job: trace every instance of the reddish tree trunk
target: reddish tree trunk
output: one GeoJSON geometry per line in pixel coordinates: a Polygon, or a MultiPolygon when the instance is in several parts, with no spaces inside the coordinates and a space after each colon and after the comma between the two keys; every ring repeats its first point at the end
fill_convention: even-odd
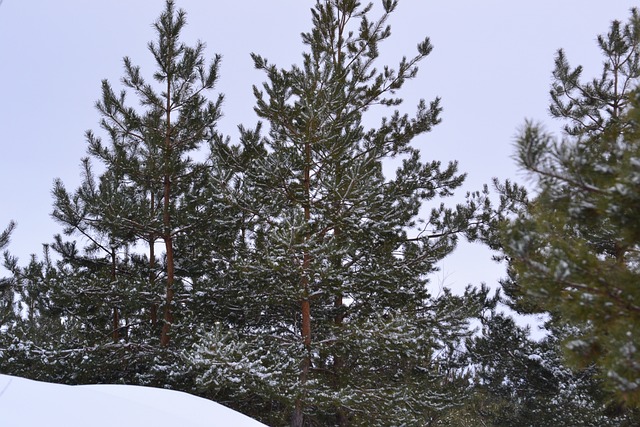
{"type": "MultiPolygon", "coordinates": [[[[305,351],[305,355],[301,362],[300,385],[304,390],[311,364],[310,356],[311,344],[311,309],[309,299],[310,295],[309,272],[311,264],[311,255],[305,246],[303,255],[301,285],[301,331],[302,339],[305,351]]],[[[305,144],[305,162],[303,182],[305,195],[304,206],[304,216],[306,225],[310,222],[311,216],[310,203],[310,178],[311,156],[311,144],[308,140],[305,144]]],[[[302,397],[296,399],[294,411],[291,421],[291,427],[302,427],[304,422],[304,403],[302,397]]],[[[310,239],[307,231],[304,239],[306,244],[310,239]]]]}
{"type": "MultiPolygon", "coordinates": [[[[119,314],[117,305],[114,305],[113,308],[112,333],[112,338],[114,343],[118,342],[120,337],[119,330],[119,314]]],[[[112,248],[111,255],[111,278],[112,284],[116,285],[117,276],[116,263],[116,256],[115,249],[112,248]]]]}
{"type": "Polygon", "coordinates": [[[173,239],[171,227],[170,207],[171,197],[171,176],[170,163],[172,151],[171,132],[171,82],[172,78],[168,74],[167,79],[166,118],[165,149],[164,158],[164,181],[163,204],[163,239],[165,244],[167,268],[167,277],[165,293],[165,301],[163,321],[160,343],[162,347],[168,346],[170,341],[170,331],[173,320],[172,302],[174,297],[174,262],[173,239]]]}
{"type": "Polygon", "coordinates": [[[172,237],[168,235],[165,239],[167,262],[167,276],[164,312],[163,321],[164,321],[161,334],[161,339],[160,344],[164,347],[168,346],[170,341],[170,331],[173,320],[172,302],[174,297],[174,290],[173,286],[174,280],[174,265],[173,242],[172,237]]]}
{"type": "MultiPolygon", "coordinates": [[[[154,240],[152,235],[149,240],[149,271],[150,269],[149,276],[150,293],[155,301],[155,279],[156,279],[155,272],[155,257],[154,240]]],[[[154,300],[152,301],[150,309],[150,318],[153,329],[154,331],[158,321],[158,306],[154,300]]]]}
{"type": "MultiPolygon", "coordinates": [[[[152,300],[150,310],[150,317],[153,331],[155,331],[158,320],[158,305],[155,301],[155,286],[156,282],[155,265],[155,236],[153,232],[149,236],[148,245],[149,243],[149,277],[150,295],[152,296],[152,300]]],[[[155,195],[153,191],[150,191],[150,210],[153,214],[156,208],[155,199],[155,195]]]]}

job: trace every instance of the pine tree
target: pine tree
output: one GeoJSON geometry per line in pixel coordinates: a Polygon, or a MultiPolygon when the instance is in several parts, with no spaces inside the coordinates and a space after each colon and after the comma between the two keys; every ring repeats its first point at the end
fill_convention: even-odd
{"type": "MultiPolygon", "coordinates": [[[[83,172],[83,183],[71,196],[60,180],[56,180],[53,191],[54,199],[53,217],[64,226],[63,234],[79,236],[87,244],[79,250],[76,242],[65,242],[62,236],[56,235],[52,248],[61,257],[60,269],[74,270],[74,275],[84,277],[79,282],[69,274],[67,288],[73,283],[78,283],[77,294],[91,294],[93,299],[99,299],[105,303],[101,308],[102,315],[92,316],[94,320],[101,319],[102,324],[91,323],[91,326],[111,335],[113,342],[118,343],[126,326],[123,322],[127,312],[139,314],[151,304],[140,297],[129,298],[123,294],[135,287],[140,288],[141,283],[131,276],[135,276],[129,253],[138,238],[129,223],[123,222],[134,218],[132,214],[136,212],[135,191],[125,180],[108,170],[97,180],[94,175],[89,158],[82,160],[83,172]],[[126,290],[122,288],[124,280],[129,283],[126,290]]],[[[84,305],[95,305],[89,302],[84,305]]],[[[142,293],[145,289],[137,289],[142,293]]]]}
{"type": "MultiPolygon", "coordinates": [[[[0,329],[9,327],[11,322],[15,319],[17,313],[15,297],[15,293],[10,284],[9,278],[0,278],[0,329]]],[[[15,222],[11,221],[5,229],[0,234],[0,251],[5,249],[10,244],[10,237],[15,227],[15,222]]],[[[5,252],[4,258],[9,258],[8,252],[5,252]]]]}
{"type": "Polygon", "coordinates": [[[229,204],[223,202],[211,178],[228,172],[215,161],[225,143],[214,127],[220,115],[222,95],[210,102],[206,96],[216,84],[220,56],[205,65],[203,42],[190,47],[180,42],[180,34],[186,22],[183,10],[176,11],[172,1],[167,1],[165,9],[154,26],[159,40],[148,45],[158,67],[152,84],[143,80],[141,70],[125,57],[124,89],[118,95],[107,80],[102,82],[102,97],[97,106],[107,141],[87,131],[88,157],[82,160],[82,183],[75,191],[68,191],[59,179],[54,183],[54,219],[64,226],[63,234],[79,240],[70,241],[58,235],[40,259],[33,255],[28,265],[20,268],[17,259],[6,254],[5,264],[12,274],[6,280],[6,295],[19,296],[6,304],[14,314],[0,339],[0,363],[7,372],[43,380],[72,384],[121,382],[174,388],[194,392],[193,379],[175,351],[166,351],[168,347],[190,347],[197,324],[210,331],[225,305],[219,298],[220,278],[225,273],[219,252],[231,253],[239,222],[229,204]],[[127,92],[138,98],[140,107],[129,107],[127,92]],[[164,243],[164,254],[156,248],[158,241],[164,243]],[[193,161],[193,155],[201,155],[206,161],[193,161]],[[202,152],[209,144],[212,153],[202,152]]]}
{"type": "MultiPolygon", "coordinates": [[[[52,262],[46,244],[40,261],[34,254],[24,267],[19,266],[17,259],[6,252],[4,265],[12,275],[3,281],[15,298],[15,315],[0,335],[0,364],[4,372],[27,377],[46,379],[53,381],[60,379],[58,367],[62,368],[64,362],[55,358],[55,354],[48,350],[52,348],[60,348],[68,344],[68,337],[65,330],[68,325],[63,320],[64,308],[65,297],[57,291],[65,288],[59,285],[61,277],[52,262]],[[52,362],[55,366],[47,366],[52,362]]],[[[69,377],[72,373],[68,372],[65,376],[69,377]]]]}
{"type": "MultiPolygon", "coordinates": [[[[207,187],[206,178],[211,165],[204,162],[196,162],[190,157],[205,145],[220,137],[215,128],[223,97],[211,101],[205,96],[216,84],[220,59],[218,55],[207,65],[203,56],[205,47],[201,41],[190,47],[180,41],[181,32],[186,24],[186,13],[175,9],[173,1],[167,1],[165,9],[154,25],[158,39],[148,45],[157,67],[151,84],[144,79],[140,68],[128,58],[124,59],[125,74],[121,81],[125,88],[118,95],[107,80],[102,81],[102,99],[96,104],[101,116],[101,126],[110,139],[107,145],[91,131],[87,132],[89,158],[98,160],[106,171],[96,179],[93,175],[90,160],[84,160],[84,183],[73,195],[69,195],[60,181],[56,182],[54,217],[66,226],[65,233],[80,235],[91,242],[84,252],[89,256],[99,250],[109,263],[111,284],[126,281],[130,292],[133,285],[143,297],[145,308],[138,307],[136,315],[146,314],[148,323],[161,324],[159,342],[162,347],[169,346],[172,328],[181,316],[175,311],[184,304],[175,300],[177,293],[189,291],[188,277],[181,274],[189,268],[190,258],[177,253],[177,240],[199,228],[210,228],[212,211],[202,196],[207,187]],[[126,98],[127,90],[135,94],[144,110],[128,106],[126,98]],[[118,259],[133,271],[122,271],[129,276],[124,281],[118,277],[118,259]],[[129,249],[134,245],[147,248],[144,256],[129,249]],[[164,254],[155,254],[157,241],[163,242],[164,254]],[[159,295],[159,280],[165,281],[163,296],[159,295]]],[[[71,259],[77,251],[59,239],[55,248],[71,259]]],[[[113,305],[113,339],[117,338],[119,308],[113,305]]]]}
{"type": "Polygon", "coordinates": [[[618,131],[623,131],[628,124],[623,123],[624,112],[628,109],[631,93],[635,87],[640,76],[640,55],[638,50],[640,39],[640,17],[634,7],[628,23],[624,24],[617,20],[612,22],[609,33],[597,36],[597,44],[604,58],[601,76],[586,82],[582,81],[583,66],[572,68],[568,62],[564,50],[559,49],[555,59],[554,80],[550,93],[552,102],[549,109],[552,116],[565,121],[564,130],[568,135],[581,136],[604,134],[613,126],[618,127],[618,131]]]}
{"type": "Polygon", "coordinates": [[[300,64],[283,70],[253,53],[255,67],[265,72],[268,81],[254,91],[257,101],[255,110],[269,127],[264,137],[261,123],[254,129],[242,128],[242,148],[226,148],[234,175],[219,183],[229,201],[243,211],[241,231],[231,263],[232,277],[227,297],[239,304],[232,325],[221,323],[187,358],[203,369],[202,382],[211,389],[234,388],[237,402],[250,401],[265,422],[283,424],[288,416],[292,425],[422,425],[439,409],[455,403],[457,393],[446,387],[453,374],[446,367],[446,357],[468,332],[467,322],[483,304],[487,291],[469,291],[459,298],[446,291],[437,298],[431,292],[428,276],[440,260],[454,249],[459,233],[475,233],[470,224],[481,211],[475,200],[452,209],[437,203],[427,221],[418,218],[422,205],[452,194],[464,181],[455,163],[421,162],[420,152],[409,143],[440,122],[439,98],[428,104],[421,100],[414,117],[395,111],[375,128],[365,130],[364,117],[369,112],[402,105],[395,93],[417,74],[417,64],[433,50],[428,38],[419,44],[416,56],[402,59],[396,70],[386,66],[376,69],[380,43],[391,35],[387,20],[399,2],[384,0],[381,18],[369,21],[372,6],[349,0],[318,1],[312,11],[313,30],[301,36],[307,49],[300,64]],[[396,156],[403,159],[393,178],[384,177],[382,163],[396,156]]]}
{"type": "Polygon", "coordinates": [[[602,77],[586,84],[580,82],[581,67],[571,70],[560,51],[556,61],[556,81],[552,88],[552,114],[567,121],[564,138],[559,142],[539,126],[528,123],[518,140],[518,161],[537,181],[537,195],[507,228],[505,235],[506,252],[513,262],[517,295],[534,306],[550,312],[560,322],[568,322],[576,328],[565,344],[570,358],[581,367],[594,363],[599,368],[607,386],[632,405],[639,403],[638,332],[634,326],[638,321],[638,236],[637,218],[638,205],[638,99],[635,91],[640,73],[640,18],[634,9],[628,24],[613,21],[608,35],[597,37],[605,58],[602,77]]]}
{"type": "Polygon", "coordinates": [[[624,410],[611,402],[611,395],[602,391],[601,382],[597,377],[597,370],[593,367],[577,370],[567,367],[562,356],[562,337],[571,332],[569,326],[559,329],[549,325],[549,334],[539,341],[533,340],[528,329],[518,326],[513,318],[494,311],[482,318],[482,332],[468,340],[462,363],[470,372],[469,381],[473,390],[470,398],[466,399],[464,405],[451,411],[438,425],[467,426],[487,425],[500,426],[610,426],[637,425],[638,415],[624,410]]]}

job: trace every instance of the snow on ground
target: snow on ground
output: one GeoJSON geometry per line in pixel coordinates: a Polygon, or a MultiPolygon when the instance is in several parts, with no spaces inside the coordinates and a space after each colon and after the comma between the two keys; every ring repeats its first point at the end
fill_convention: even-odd
{"type": "Polygon", "coordinates": [[[0,375],[0,426],[5,427],[86,427],[112,427],[116,425],[120,427],[139,426],[170,427],[259,427],[264,425],[244,415],[211,401],[180,392],[155,388],[121,385],[92,385],[72,386],[40,382],[7,375],[0,375]]]}

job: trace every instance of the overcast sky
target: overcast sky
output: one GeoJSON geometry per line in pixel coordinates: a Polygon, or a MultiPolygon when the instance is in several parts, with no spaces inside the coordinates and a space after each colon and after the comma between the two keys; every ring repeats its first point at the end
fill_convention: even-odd
{"type": "MultiPolygon", "coordinates": [[[[564,47],[571,65],[584,64],[586,77],[598,75],[602,59],[595,43],[596,35],[607,32],[612,19],[626,21],[637,0],[403,0],[389,22],[394,35],[379,48],[386,62],[394,66],[402,55],[414,55],[417,43],[429,35],[435,51],[421,64],[419,76],[400,94],[407,101],[401,110],[413,113],[418,100],[442,97],[443,123],[415,141],[425,160],[459,160],[461,170],[469,174],[465,190],[479,189],[493,177],[517,178],[512,156],[514,135],[527,117],[542,121],[551,129],[557,128],[547,114],[554,52],[564,47]]],[[[99,116],[94,106],[100,94],[100,81],[105,78],[117,86],[122,73],[122,58],[129,55],[148,77],[154,70],[146,45],[155,35],[150,25],[163,9],[164,0],[120,0],[98,1],[76,0],[5,0],[0,6],[0,228],[12,219],[19,222],[9,249],[25,263],[29,253],[41,253],[41,246],[62,230],[50,219],[52,181],[59,176],[71,191],[79,185],[79,164],[86,151],[85,130],[98,130],[99,116]]],[[[265,76],[254,70],[248,53],[257,52],[283,68],[299,61],[302,48],[299,34],[309,29],[311,0],[246,0],[226,1],[176,0],[177,5],[188,12],[185,41],[205,40],[209,59],[217,52],[224,56],[218,88],[226,96],[220,129],[235,139],[237,124],[254,124],[252,85],[261,83],[265,76]]],[[[470,248],[443,262],[437,282],[450,286],[495,281],[500,268],[492,264],[486,251],[470,248]]]]}

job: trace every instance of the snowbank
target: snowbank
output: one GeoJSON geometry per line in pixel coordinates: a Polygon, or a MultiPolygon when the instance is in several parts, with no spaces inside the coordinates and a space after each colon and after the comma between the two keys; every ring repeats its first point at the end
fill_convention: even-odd
{"type": "Polygon", "coordinates": [[[162,427],[257,427],[265,425],[214,402],[185,393],[161,389],[135,386],[115,385],[98,385],[70,386],[40,382],[12,376],[0,375],[0,424],[4,427],[80,427],[147,426],[162,427]]]}

